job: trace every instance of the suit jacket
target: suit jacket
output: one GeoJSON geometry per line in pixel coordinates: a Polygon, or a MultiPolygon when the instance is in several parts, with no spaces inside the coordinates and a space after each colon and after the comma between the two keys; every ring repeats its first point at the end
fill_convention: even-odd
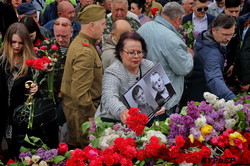
{"type": "Polygon", "coordinates": [[[155,98],[155,100],[159,106],[160,107],[162,107],[175,93],[175,91],[172,86],[171,83],[169,83],[165,85],[166,88],[169,94],[170,95],[166,98],[167,99],[163,98],[158,92],[155,98]]]}
{"type": "MultiPolygon", "coordinates": [[[[192,21],[192,15],[194,13],[189,14],[183,17],[183,21],[182,19],[183,24],[184,24],[189,21],[193,22],[192,21]]],[[[209,14],[206,14],[207,16],[208,23],[207,21],[208,25],[208,28],[211,22],[212,22],[215,17],[209,14]]]]}

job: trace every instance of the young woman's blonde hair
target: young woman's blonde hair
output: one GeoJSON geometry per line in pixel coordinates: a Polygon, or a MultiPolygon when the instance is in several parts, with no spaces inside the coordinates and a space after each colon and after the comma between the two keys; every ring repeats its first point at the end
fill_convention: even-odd
{"type": "Polygon", "coordinates": [[[14,80],[24,76],[28,73],[28,67],[26,64],[26,60],[32,58],[34,58],[35,53],[34,52],[33,45],[29,35],[29,33],[27,29],[23,23],[16,22],[18,23],[13,23],[8,29],[5,35],[3,43],[2,53],[3,53],[1,57],[0,58],[4,67],[6,72],[10,71],[11,74],[13,74],[13,78],[14,80]],[[15,72],[14,56],[12,44],[12,37],[15,33],[17,35],[22,39],[23,43],[23,50],[22,48],[21,56],[20,65],[17,72],[15,72]]]}

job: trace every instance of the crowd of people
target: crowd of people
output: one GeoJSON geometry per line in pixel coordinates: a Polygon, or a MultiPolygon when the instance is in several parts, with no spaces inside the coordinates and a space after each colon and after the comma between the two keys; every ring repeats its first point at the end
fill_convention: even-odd
{"type": "Polygon", "coordinates": [[[164,82],[160,74],[155,71],[150,77],[151,86],[157,93],[153,97],[158,103],[157,111],[148,103],[144,93],[145,89],[138,85],[133,89],[132,97],[138,107],[148,114],[155,112],[154,120],[164,120],[172,113],[176,113],[191,100],[200,101],[204,100],[203,93],[208,91],[226,100],[234,99],[239,92],[248,92],[250,87],[250,0],[184,0],[180,1],[160,0],[70,0],[12,0],[0,3],[0,29],[3,45],[0,52],[0,103],[1,107],[0,126],[0,154],[4,156],[16,156],[18,152],[16,148],[22,145],[25,134],[41,137],[50,147],[57,147],[58,142],[66,141],[71,149],[88,145],[87,133],[83,133],[81,125],[85,122],[100,118],[104,121],[125,123],[128,116],[129,105],[124,99],[124,94],[159,62],[162,66],[171,83],[164,82]],[[17,107],[23,104],[30,95],[34,98],[51,98],[55,107],[57,119],[33,129],[20,130],[13,117],[17,107]],[[39,74],[39,81],[31,83],[29,87],[25,86],[33,77],[32,69],[25,63],[29,59],[42,58],[46,56],[50,57],[50,62],[46,62],[39,74]],[[181,25],[192,21],[195,31],[199,33],[194,42],[192,48],[188,48],[179,32],[181,25]],[[47,89],[52,85],[42,80],[48,78],[53,71],[53,92],[47,89]]]}

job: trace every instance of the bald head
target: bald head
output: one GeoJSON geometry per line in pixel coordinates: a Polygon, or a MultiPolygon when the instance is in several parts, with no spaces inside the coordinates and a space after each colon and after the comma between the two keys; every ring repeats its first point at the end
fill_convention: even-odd
{"type": "Polygon", "coordinates": [[[122,34],[126,32],[130,32],[132,29],[130,24],[125,20],[118,20],[114,22],[112,26],[112,29],[111,34],[113,38],[117,43],[121,35],[122,34]]]}
{"type": "Polygon", "coordinates": [[[69,19],[72,23],[74,21],[75,17],[75,11],[74,7],[70,2],[66,1],[63,1],[59,3],[57,8],[58,12],[58,16],[60,17],[64,17],[69,19]]]}
{"type": "Polygon", "coordinates": [[[71,35],[72,35],[73,30],[71,26],[71,22],[70,20],[66,18],[61,17],[57,19],[54,23],[54,33],[56,40],[60,47],[69,47],[71,35]]]}

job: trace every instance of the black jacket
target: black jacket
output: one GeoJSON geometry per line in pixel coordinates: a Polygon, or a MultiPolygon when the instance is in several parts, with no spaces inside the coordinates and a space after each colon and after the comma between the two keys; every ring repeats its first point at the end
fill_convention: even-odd
{"type": "Polygon", "coordinates": [[[25,102],[26,98],[25,94],[27,94],[26,88],[25,87],[25,83],[27,80],[31,80],[31,78],[29,74],[27,76],[19,78],[20,79],[15,80],[12,88],[9,94],[8,85],[8,79],[10,78],[10,74],[5,72],[4,67],[0,61],[0,107],[1,105],[0,114],[0,140],[4,134],[4,133],[6,126],[7,119],[9,118],[10,121],[12,121],[12,117],[14,109],[25,102]]]}
{"type": "Polygon", "coordinates": [[[239,64],[240,68],[240,72],[239,73],[240,79],[243,85],[245,85],[250,84],[250,27],[246,33],[241,50],[239,59],[240,65],[239,64]]]}
{"type": "Polygon", "coordinates": [[[8,3],[4,3],[0,1],[0,33],[1,31],[3,38],[9,26],[13,23],[17,22],[18,20],[15,12],[13,8],[8,3]]]}

